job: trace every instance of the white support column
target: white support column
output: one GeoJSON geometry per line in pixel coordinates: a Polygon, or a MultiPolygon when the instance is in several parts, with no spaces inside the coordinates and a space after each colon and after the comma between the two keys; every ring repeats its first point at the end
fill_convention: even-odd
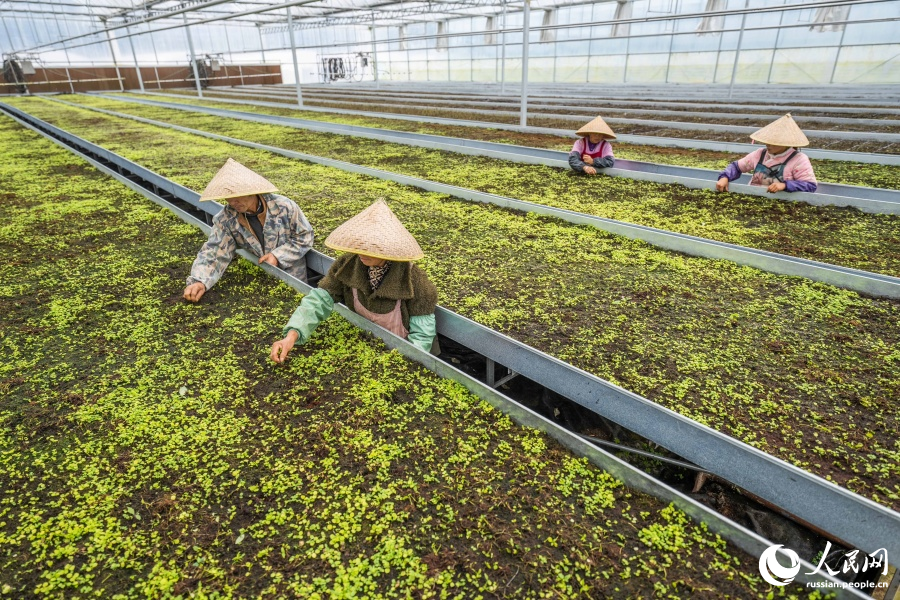
{"type": "Polygon", "coordinates": [[[530,0],[524,0],[523,25],[522,71],[520,102],[520,126],[525,127],[527,124],[527,97],[528,75],[528,58],[530,27],[530,0]]]}
{"type": "Polygon", "coordinates": [[[262,62],[265,63],[265,54],[263,38],[261,31],[261,26],[257,24],[257,28],[260,42],[260,50],[261,54],[262,62]]]}
{"type": "MultiPolygon", "coordinates": [[[[746,11],[742,16],[741,26],[737,44],[728,94],[728,99],[732,98],[734,83],[735,85],[736,75],[738,68],[742,42],[742,40],[745,28],[746,18],[746,11]]],[[[745,0],[745,10],[749,5],[749,0],[745,0]]]]}
{"type": "Polygon", "coordinates": [[[75,92],[70,72],[68,66],[65,69],[66,76],[70,89],[70,93],[74,94],[75,92]]]}
{"type": "Polygon", "coordinates": [[[184,28],[186,33],[189,47],[192,70],[195,78],[195,83],[199,98],[203,98],[202,86],[199,77],[199,72],[197,66],[193,42],[188,23],[187,17],[187,13],[182,13],[185,26],[184,28]]]}
{"type": "Polygon", "coordinates": [[[371,45],[373,58],[372,59],[372,68],[376,89],[380,89],[380,83],[377,70],[377,45],[375,27],[375,16],[373,10],[371,17],[372,17],[371,34],[371,45]]]}
{"type": "MultiPolygon", "coordinates": [[[[107,39],[111,55],[120,87],[120,91],[124,92],[124,82],[117,61],[114,50],[114,47],[112,39],[111,33],[107,28],[106,33],[107,39]]],[[[106,26],[105,21],[102,25],[106,26]]]]}
{"type": "MultiPolygon", "coordinates": [[[[158,68],[159,62],[160,62],[155,44],[154,37],[151,33],[148,37],[149,37],[154,55],[154,71],[156,79],[158,89],[162,89],[158,68]]],[[[148,29],[149,31],[149,24],[148,29]]]]}
{"type": "Polygon", "coordinates": [[[133,38],[130,34],[130,28],[126,26],[126,33],[129,34],[128,38],[134,61],[136,71],[138,79],[140,89],[142,93],[145,91],[144,84],[142,77],[138,60],[133,42],[133,38]]]}
{"type": "Polygon", "coordinates": [[[502,30],[501,37],[501,59],[500,80],[501,86],[500,93],[501,95],[505,94],[505,69],[506,47],[507,10],[507,2],[504,0],[502,12],[502,22],[501,26],[502,30]]]}
{"type": "Polygon", "coordinates": [[[288,5],[287,10],[288,30],[290,41],[296,87],[297,103],[299,107],[303,108],[303,103],[301,90],[300,73],[297,59],[295,39],[293,29],[293,24],[291,7],[288,5]]]}
{"type": "MultiPolygon", "coordinates": [[[[834,83],[834,79],[844,41],[844,37],[846,32],[847,24],[844,23],[839,43],[837,49],[829,80],[830,84],[834,83]]],[[[900,572],[900,569],[897,570],[900,572]]]]}
{"type": "Polygon", "coordinates": [[[5,19],[1,13],[0,16],[0,21],[2,21],[9,45],[8,54],[14,54],[15,50],[12,41],[12,37],[5,19]]]}

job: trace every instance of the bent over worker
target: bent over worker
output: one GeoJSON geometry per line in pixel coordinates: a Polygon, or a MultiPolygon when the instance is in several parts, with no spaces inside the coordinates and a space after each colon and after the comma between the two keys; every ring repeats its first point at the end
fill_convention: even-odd
{"type": "Polygon", "coordinates": [[[384,201],[380,199],[366,209],[334,230],[324,242],[327,247],[347,253],[337,258],[317,287],[305,296],[283,330],[284,338],[272,344],[270,359],[282,364],[294,345],[305,343],[317,326],[331,314],[335,303],[343,303],[351,310],[412,343],[423,351],[437,353],[435,311],[438,292],[423,270],[411,262],[425,257],[421,248],[384,201]]]}
{"type": "Polygon", "coordinates": [[[314,237],[313,230],[304,214],[292,200],[275,193],[277,189],[272,183],[250,169],[229,158],[224,166],[219,170],[200,197],[200,201],[226,200],[227,206],[214,216],[208,241],[202,246],[192,266],[184,293],[185,300],[196,302],[219,280],[232,260],[238,248],[246,249],[259,257],[259,264],[265,263],[275,266],[306,282],[306,254],[313,245],[314,237]]]}
{"type": "Polygon", "coordinates": [[[574,171],[584,173],[588,175],[597,175],[597,169],[613,167],[615,161],[611,145],[608,140],[617,138],[612,130],[599,115],[575,133],[581,138],[575,142],[568,158],[569,165],[574,171]]]}
{"type": "Polygon", "coordinates": [[[817,184],[810,159],[797,149],[809,145],[809,141],[789,113],[779,119],[752,134],[750,139],[763,143],[766,147],[752,152],[737,161],[731,163],[720,173],[716,187],[716,191],[728,191],[729,182],[740,178],[742,173],[753,173],[750,185],[766,187],[768,192],[775,193],[780,191],[795,192],[816,192],[817,184]]]}

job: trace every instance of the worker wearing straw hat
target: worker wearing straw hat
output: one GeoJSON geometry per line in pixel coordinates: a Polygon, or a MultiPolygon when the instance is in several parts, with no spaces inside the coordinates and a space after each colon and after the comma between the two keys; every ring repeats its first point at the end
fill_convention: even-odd
{"type": "Polygon", "coordinates": [[[588,175],[597,175],[597,169],[613,167],[615,158],[609,140],[617,138],[612,130],[599,115],[575,133],[580,137],[574,144],[568,158],[570,167],[575,171],[584,173],[588,175]]]}
{"type": "Polygon", "coordinates": [[[333,231],[324,242],[327,247],[347,253],[337,258],[317,288],[305,296],[283,330],[284,338],[272,344],[270,358],[281,364],[296,343],[305,343],[317,326],[331,314],[335,303],[343,303],[350,309],[427,352],[437,350],[435,312],[438,291],[423,271],[411,262],[424,256],[420,246],[383,200],[379,199],[366,209],[333,231]]]}
{"type": "Polygon", "coordinates": [[[716,187],[717,191],[728,191],[729,182],[740,178],[742,173],[753,173],[750,185],[766,186],[768,192],[773,193],[781,191],[794,192],[798,191],[815,192],[818,187],[811,163],[808,157],[796,149],[809,145],[809,141],[789,113],[751,135],[752,140],[766,144],[765,148],[754,151],[742,158],[729,164],[725,170],[720,173],[716,187]]]}
{"type": "Polygon", "coordinates": [[[196,302],[218,281],[232,260],[238,248],[246,249],[260,257],[259,262],[277,267],[306,282],[306,254],[313,245],[313,230],[304,214],[292,200],[274,193],[278,190],[272,183],[248,168],[229,158],[200,196],[200,201],[225,200],[228,206],[214,216],[208,241],[203,245],[193,264],[184,293],[185,300],[196,302]]]}

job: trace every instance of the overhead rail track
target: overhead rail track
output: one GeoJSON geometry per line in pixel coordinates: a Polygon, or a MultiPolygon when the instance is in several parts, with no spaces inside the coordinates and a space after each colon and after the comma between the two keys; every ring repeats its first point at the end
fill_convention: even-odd
{"type": "MultiPolygon", "coordinates": [[[[599,95],[565,94],[540,94],[528,92],[529,107],[534,102],[540,103],[579,102],[600,104],[605,107],[620,106],[628,108],[638,106],[663,108],[674,107],[738,110],[761,109],[788,112],[817,112],[839,114],[852,114],[856,112],[894,116],[900,116],[900,108],[853,107],[842,107],[786,104],[774,105],[764,105],[728,103],[712,103],[668,101],[664,98],[656,100],[631,100],[609,99],[599,95]]],[[[516,103],[520,100],[519,96],[492,94],[483,91],[466,93],[454,92],[441,92],[409,91],[401,89],[378,89],[365,87],[351,92],[355,96],[371,96],[376,97],[382,94],[400,94],[439,98],[491,100],[502,102],[516,103]]],[[[284,93],[293,91],[293,87],[287,88],[280,84],[265,85],[250,84],[241,86],[209,87],[213,90],[226,89],[284,93]]],[[[335,85],[322,87],[303,85],[304,96],[331,93],[341,93],[343,88],[335,85]]],[[[683,114],[680,110],[674,113],[683,114]]]]}
{"type": "MultiPolygon", "coordinates": [[[[604,111],[604,119],[608,121],[618,117],[606,117],[605,114],[624,113],[642,115],[712,118],[722,120],[764,121],[777,119],[784,115],[688,111],[653,110],[631,108],[614,109],[599,103],[593,106],[573,105],[571,100],[555,102],[546,99],[538,100],[529,96],[529,114],[541,114],[533,111],[545,110],[568,111],[595,114],[599,111],[604,111]]],[[[519,99],[487,100],[478,98],[468,99],[426,98],[421,96],[360,93],[347,94],[336,91],[332,93],[325,93],[318,91],[304,93],[304,101],[337,102],[372,99],[390,100],[419,107],[437,105],[468,106],[497,106],[501,104],[506,108],[515,108],[519,99]]],[[[844,125],[871,126],[900,126],[900,120],[841,117],[800,116],[792,114],[794,120],[801,123],[810,122],[844,125]]],[[[246,88],[219,87],[207,88],[205,92],[241,94],[249,93],[255,97],[262,95],[277,96],[292,100],[297,96],[288,91],[246,90],[246,88]]]]}
{"type": "MultiPolygon", "coordinates": [[[[560,136],[570,138],[577,137],[572,130],[529,126],[523,127],[513,124],[396,114],[305,106],[301,109],[284,103],[242,100],[227,98],[199,98],[182,94],[173,94],[145,91],[141,95],[162,97],[179,100],[192,99],[247,106],[259,106],[263,107],[375,118],[487,129],[492,129],[560,136]]],[[[759,150],[759,146],[748,144],[650,136],[621,134],[616,136],[618,141],[631,144],[708,150],[746,154],[754,150],[759,150]]],[[[804,152],[807,156],[818,159],[890,165],[900,165],[900,155],[812,149],[805,148],[804,152]]],[[[91,95],[110,97],[106,93],[90,92],[91,95]]],[[[129,100],[139,100],[128,96],[129,100]]]]}
{"type": "MultiPolygon", "coordinates": [[[[691,131],[711,131],[725,133],[754,133],[760,127],[707,123],[697,123],[681,121],[651,120],[611,117],[607,117],[603,120],[613,124],[623,124],[691,131]]],[[[392,110],[433,110],[447,112],[513,118],[518,118],[521,114],[517,111],[490,110],[460,107],[431,106],[423,103],[413,104],[401,104],[357,101],[344,99],[331,101],[327,103],[365,107],[381,107],[392,110]]],[[[808,129],[804,131],[810,137],[826,139],[873,141],[892,143],[900,143],[900,133],[865,132],[858,131],[812,130],[808,129]]],[[[584,123],[586,116],[529,111],[528,116],[529,120],[540,119],[547,119],[577,123],[584,123]]],[[[204,94],[212,96],[216,94],[246,98],[258,98],[259,94],[236,92],[212,91],[206,90],[204,94]]],[[[294,100],[286,96],[284,100],[294,100]]]]}
{"type": "Polygon", "coordinates": [[[341,161],[302,153],[135,116],[95,108],[94,111],[246,147],[257,149],[346,171],[361,174],[463,199],[560,219],[578,225],[588,225],[613,234],[643,241],[658,247],[704,258],[726,260],[772,273],[802,277],[873,296],[900,299],[900,278],[809,260],[625,222],[538,204],[341,161]]]}
{"type": "MultiPolygon", "coordinates": [[[[681,457],[769,502],[835,539],[868,553],[884,547],[891,556],[900,556],[900,514],[681,415],[441,307],[436,310],[438,333],[570,400],[662,446],[681,457]]],[[[481,381],[471,377],[370,322],[341,305],[336,305],[336,311],[355,325],[382,339],[390,347],[441,375],[453,379],[510,416],[518,423],[543,430],[577,455],[584,456],[634,488],[672,503],[751,554],[758,555],[772,543],[735,523],[507,397],[481,381]]],[[[1,102],[0,107],[18,122],[85,158],[93,165],[208,233],[211,216],[222,209],[217,203],[200,203],[198,194],[124,158],[1,102]]],[[[310,271],[323,275],[333,260],[313,250],[307,255],[310,271]]],[[[311,287],[272,266],[263,265],[264,269],[305,294],[311,287]]],[[[843,598],[866,598],[851,588],[836,588],[843,598]]],[[[806,577],[804,569],[816,570],[806,561],[799,577],[806,577]]],[[[241,250],[243,256],[255,264],[257,258],[241,250]]],[[[819,581],[831,580],[818,574],[812,577],[819,581]]]]}
{"type": "MultiPolygon", "coordinates": [[[[484,156],[522,163],[547,165],[553,167],[568,168],[568,152],[466,139],[333,123],[199,106],[106,95],[97,95],[112,100],[249,121],[264,124],[271,124],[333,134],[344,135],[479,156],[484,156]]],[[[744,174],[740,179],[731,183],[730,191],[745,194],[819,205],[851,206],[865,212],[881,214],[900,214],[900,190],[854,186],[820,182],[816,193],[801,192],[770,194],[764,188],[749,185],[750,175],[744,174]]],[[[678,184],[695,189],[714,189],[719,171],[705,169],[617,159],[615,167],[602,170],[606,175],[669,184],[678,184]]],[[[55,100],[74,107],[95,110],[92,106],[55,100]]],[[[134,115],[100,110],[120,117],[131,118],[134,115]]]]}

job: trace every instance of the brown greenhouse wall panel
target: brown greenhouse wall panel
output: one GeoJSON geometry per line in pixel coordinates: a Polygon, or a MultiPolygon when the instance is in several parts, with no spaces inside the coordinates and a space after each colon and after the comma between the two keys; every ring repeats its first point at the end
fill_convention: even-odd
{"type": "MultiPolygon", "coordinates": [[[[35,74],[25,76],[25,83],[30,93],[62,93],[100,91],[116,91],[120,89],[115,67],[70,67],[67,74],[66,68],[56,67],[52,68],[37,68],[35,74]]],[[[282,84],[281,65],[223,65],[222,70],[211,73],[209,86],[234,86],[246,84],[282,84]]],[[[188,66],[181,67],[165,66],[142,66],[139,70],[146,89],[166,89],[191,87],[195,85],[192,69],[188,66]]],[[[120,66],[119,71],[123,79],[125,89],[135,90],[140,88],[136,67],[120,66]]],[[[0,94],[16,94],[15,84],[0,81],[0,94]]]]}

